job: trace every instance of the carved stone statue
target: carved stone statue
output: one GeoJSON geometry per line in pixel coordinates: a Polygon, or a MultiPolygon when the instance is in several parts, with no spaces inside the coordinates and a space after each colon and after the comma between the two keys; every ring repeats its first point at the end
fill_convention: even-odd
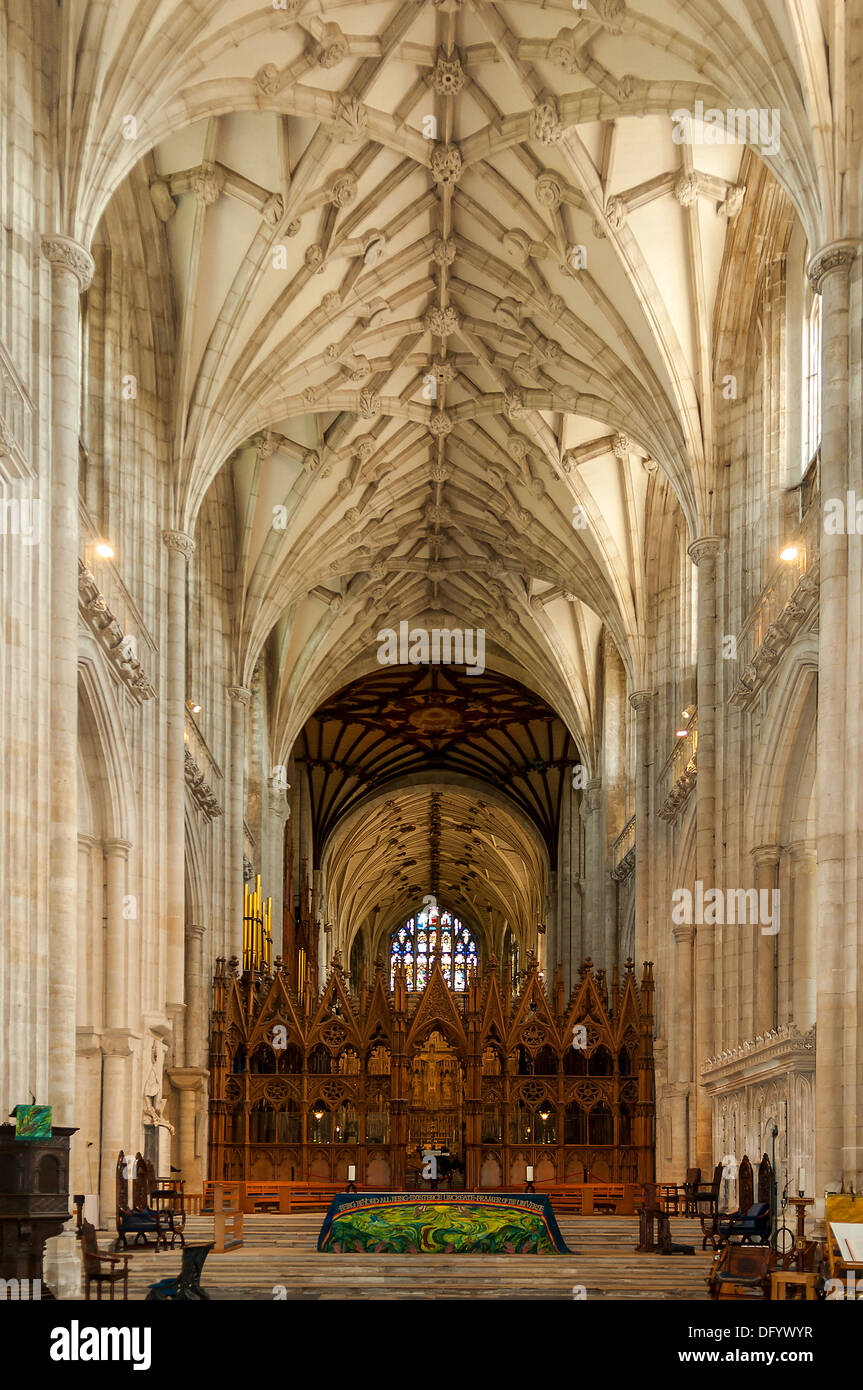
{"type": "Polygon", "coordinates": [[[165,1045],[155,1038],[152,1043],[150,1067],[144,1087],[144,1122],[157,1127],[165,1127],[173,1136],[174,1128],[163,1115],[166,1101],[162,1094],[163,1083],[162,1079],[165,1045]]]}

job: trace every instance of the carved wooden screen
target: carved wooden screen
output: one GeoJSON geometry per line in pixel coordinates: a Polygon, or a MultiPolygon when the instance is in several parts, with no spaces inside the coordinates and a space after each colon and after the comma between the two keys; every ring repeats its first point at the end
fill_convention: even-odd
{"type": "Polygon", "coordinates": [[[339,964],[332,967],[322,996],[299,1003],[284,970],[239,975],[222,961],[217,963],[211,1050],[210,1176],[255,1181],[347,1180],[348,1165],[356,1165],[359,1182],[402,1188],[418,1147],[431,1143],[451,1150],[460,1182],[473,1189],[522,1184],[531,1165],[538,1183],[649,1180],[654,1176],[654,1106],[652,1036],[653,967],[647,962],[639,985],[628,962],[622,981],[586,965],[566,1007],[558,978],[549,1000],[533,960],[515,994],[492,960],[483,978],[471,981],[465,994],[452,990],[435,959],[417,1006],[409,1010],[405,971],[397,967],[393,982],[379,961],[372,986],[353,993],[339,964]]]}

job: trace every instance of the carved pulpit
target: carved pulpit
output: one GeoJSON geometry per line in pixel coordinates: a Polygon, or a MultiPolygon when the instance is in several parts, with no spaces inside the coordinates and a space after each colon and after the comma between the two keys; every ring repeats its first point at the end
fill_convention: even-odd
{"type": "MultiPolygon", "coordinates": [[[[60,1234],[71,1217],[69,1209],[69,1143],[76,1129],[54,1126],[50,1138],[27,1140],[16,1138],[16,1126],[3,1123],[0,1127],[0,1278],[18,1280],[19,1292],[23,1281],[30,1281],[26,1287],[33,1290],[33,1281],[42,1281],[45,1240],[60,1234]]],[[[53,1293],[41,1282],[39,1296],[43,1299],[54,1298],[53,1293]]]]}

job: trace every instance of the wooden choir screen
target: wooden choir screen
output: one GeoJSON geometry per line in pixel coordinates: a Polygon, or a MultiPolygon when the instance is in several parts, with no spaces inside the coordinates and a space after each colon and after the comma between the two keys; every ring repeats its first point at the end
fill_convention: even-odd
{"type": "Polygon", "coordinates": [[[372,983],[353,992],[337,957],[320,996],[307,989],[301,1003],[280,960],[272,970],[238,972],[238,961],[217,961],[210,1060],[210,1179],[233,1181],[347,1181],[348,1165],[355,1165],[359,1183],[403,1189],[420,1147],[449,1147],[461,1182],[470,1190],[524,1183],[527,1165],[533,1166],[536,1183],[648,1181],[654,1179],[653,964],[646,961],[639,985],[628,960],[622,980],[584,963],[578,985],[565,1006],[559,970],[548,998],[534,958],[514,993],[495,962],[460,995],[448,988],[437,959],[423,992],[407,991],[403,971],[398,969],[392,991],[382,962],[377,962],[372,983]]]}

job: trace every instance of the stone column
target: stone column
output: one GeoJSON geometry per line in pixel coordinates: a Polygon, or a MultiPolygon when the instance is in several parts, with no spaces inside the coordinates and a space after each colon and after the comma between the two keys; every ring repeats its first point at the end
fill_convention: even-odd
{"type": "Polygon", "coordinates": [[[675,1173],[683,1173],[690,1164],[694,1136],[690,1132],[690,1099],[693,1089],[693,1023],[692,1019],[695,927],[689,924],[677,924],[672,927],[674,943],[674,957],[673,978],[675,994],[669,1032],[672,1127],[672,1160],[675,1173]]]}
{"type": "Polygon", "coordinates": [[[100,1218],[102,1226],[110,1228],[116,1215],[116,1164],[121,1148],[126,1155],[134,1156],[137,1145],[136,1138],[140,1130],[143,1104],[143,1096],[139,1100],[137,1114],[130,1113],[130,1071],[129,1060],[132,1055],[133,1036],[126,1028],[108,1028],[100,1039],[102,1052],[100,1190],[100,1218]]]}
{"type": "MultiPolygon", "coordinates": [[[[751,947],[743,952],[743,959],[754,962],[754,1031],[756,1036],[766,1033],[775,1027],[777,1022],[777,980],[776,976],[777,936],[763,930],[764,922],[753,924],[737,923],[736,931],[751,932],[751,947]]],[[[758,892],[759,912],[763,893],[767,894],[768,913],[772,911],[772,894],[776,884],[776,876],[780,853],[779,846],[765,845],[753,849],[752,854],[755,870],[755,887],[758,892]]],[[[780,902],[779,930],[788,929],[782,919],[780,902]]]]}
{"type": "Polygon", "coordinates": [[[106,868],[105,999],[107,1028],[112,1029],[125,1028],[129,1024],[127,997],[129,985],[127,940],[129,931],[129,920],[124,917],[128,857],[132,846],[123,839],[108,839],[103,844],[106,868]]]}
{"type": "Polygon", "coordinates": [[[197,1118],[207,1101],[209,1076],[208,983],[204,962],[205,927],[194,923],[186,928],[186,974],[185,1067],[170,1069],[170,1080],[179,1090],[177,1144],[182,1175],[189,1185],[189,1191],[203,1191],[206,1143],[202,1136],[201,1154],[196,1156],[195,1141],[197,1118]]]}
{"type": "MultiPolygon", "coordinates": [[[[854,1155],[845,1152],[845,1068],[851,1093],[852,1126],[855,1096],[853,1060],[844,1052],[846,987],[845,933],[846,807],[851,804],[846,785],[846,724],[859,713],[847,708],[848,592],[848,535],[829,533],[822,526],[820,570],[819,669],[817,729],[817,895],[818,899],[817,1040],[815,1103],[816,1156],[814,1190],[819,1198],[826,1186],[856,1179],[854,1155]]],[[[849,389],[850,339],[849,335],[850,271],[858,250],[856,242],[837,241],[816,252],[807,269],[813,290],[822,295],[822,426],[820,476],[822,499],[844,499],[852,481],[850,470],[849,389]]],[[[852,856],[856,855],[856,827],[848,843],[852,856]]],[[[816,1199],[815,1217],[823,1216],[822,1202],[816,1199]]]]}
{"type": "Polygon", "coordinates": [[[602,784],[600,777],[588,781],[580,808],[585,827],[585,909],[582,927],[583,956],[591,958],[595,966],[610,967],[603,957],[604,928],[603,915],[604,843],[602,833],[601,798],[602,784]]]}
{"type": "Polygon", "coordinates": [[[791,953],[793,962],[791,1016],[801,1032],[808,1032],[816,1019],[816,981],[815,940],[817,917],[816,883],[817,857],[814,844],[798,842],[789,846],[791,897],[791,953]]]}
{"type": "Polygon", "coordinates": [[[228,900],[227,908],[229,916],[227,927],[228,955],[236,954],[242,966],[243,946],[243,933],[244,881],[243,876],[246,742],[247,710],[251,697],[251,690],[240,686],[230,686],[227,691],[231,701],[230,832],[230,880],[233,890],[228,900]]]}
{"type": "Polygon", "coordinates": [[[102,1036],[100,1195],[101,1224],[110,1226],[115,1216],[115,1172],[119,1150],[133,1154],[141,1117],[129,1114],[131,1087],[129,1060],[132,1055],[132,1034],[129,1029],[128,1002],[129,979],[127,945],[129,922],[123,915],[130,844],[123,839],[108,839],[103,844],[105,863],[106,894],[105,966],[104,977],[106,1030],[102,1036]]]}
{"type": "MultiPolygon", "coordinates": [[[[696,805],[696,878],[703,882],[705,892],[714,886],[714,830],[716,811],[715,779],[716,643],[716,563],[721,541],[715,535],[695,539],[687,550],[698,570],[697,717],[698,721],[696,805]]],[[[698,923],[695,946],[695,1053],[693,1078],[695,1084],[695,1162],[705,1174],[713,1171],[712,1106],[710,1098],[699,1082],[699,1065],[714,1054],[716,1000],[714,990],[714,928],[698,923]]]]}
{"type": "Polygon", "coordinates": [[[638,966],[643,959],[651,958],[649,920],[650,889],[649,804],[650,752],[650,704],[652,692],[642,690],[630,693],[629,700],[636,713],[635,762],[636,771],[635,824],[635,848],[636,852],[635,873],[635,959],[638,966]]]}
{"type": "MultiPolygon", "coordinates": [[[[45,1100],[52,1105],[55,1125],[75,1125],[78,829],[77,781],[78,535],[78,488],[81,378],[80,295],[91,285],[94,261],[83,247],[69,237],[49,233],[41,238],[41,252],[51,267],[51,448],[50,499],[51,702],[50,706],[51,814],[49,857],[49,936],[47,1017],[51,1020],[47,1038],[49,1087],[45,1100]]],[[[80,1264],[71,1223],[66,1232],[46,1244],[46,1277],[60,1299],[75,1295],[80,1287],[80,1264]]]]}
{"type": "Polygon", "coordinates": [[[209,984],[204,964],[204,947],[205,927],[201,925],[189,925],[186,932],[187,949],[186,954],[186,1001],[185,1062],[187,1067],[204,1067],[207,1063],[209,1047],[208,1028],[208,992],[209,984]]]}
{"type": "Polygon", "coordinates": [[[179,1161],[181,1179],[185,1181],[189,1193],[202,1192],[204,1155],[195,1156],[195,1119],[201,1092],[205,1090],[209,1072],[203,1067],[172,1067],[167,1069],[172,1086],[179,1092],[179,1161]]]}
{"type": "Polygon", "coordinates": [[[77,927],[77,868],[78,846],[77,797],[78,492],[81,368],[79,296],[90,286],[94,271],[94,260],[82,246],[64,235],[43,235],[41,252],[51,266],[51,683],[51,783],[49,1012],[52,1024],[48,1034],[50,1095],[56,1125],[74,1125],[77,927]]]}
{"type": "Polygon", "coordinates": [[[175,1026],[175,1043],[184,1005],[185,919],[185,747],[187,563],[196,549],[192,536],[177,530],[163,530],[162,539],[168,553],[166,670],[167,702],[165,714],[167,753],[167,795],[165,799],[166,849],[165,875],[167,903],[167,937],[165,957],[166,978],[165,985],[166,1011],[175,1026]]]}
{"type": "Polygon", "coordinates": [[[269,815],[266,833],[267,858],[265,888],[272,901],[273,958],[283,953],[284,849],[285,825],[291,813],[284,791],[270,782],[268,786],[268,805],[269,815]]]}

